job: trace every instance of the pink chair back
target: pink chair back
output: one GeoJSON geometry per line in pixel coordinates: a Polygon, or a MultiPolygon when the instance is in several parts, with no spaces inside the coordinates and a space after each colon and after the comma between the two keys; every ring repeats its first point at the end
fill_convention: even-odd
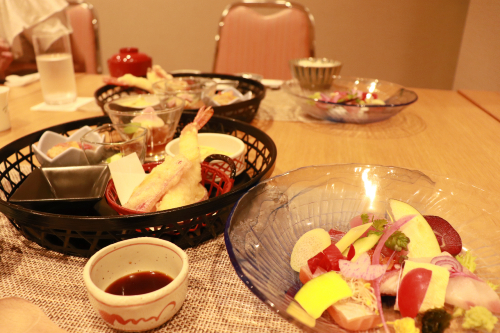
{"type": "Polygon", "coordinates": [[[67,8],[67,12],[73,31],[71,37],[72,49],[75,67],[75,72],[82,72],[94,74],[98,73],[102,73],[102,69],[100,59],[100,53],[97,24],[97,19],[92,5],[79,1],[73,1],[67,8]]]}
{"type": "Polygon", "coordinates": [[[252,73],[259,74],[268,79],[291,79],[291,73],[289,65],[290,59],[314,56],[314,28],[312,16],[304,6],[280,1],[275,3],[251,2],[238,3],[231,5],[224,11],[219,30],[219,34],[216,38],[217,44],[213,71],[217,73],[233,74],[238,73],[252,73]],[[277,12],[269,15],[264,15],[255,11],[256,7],[271,7],[281,9],[277,12]]]}

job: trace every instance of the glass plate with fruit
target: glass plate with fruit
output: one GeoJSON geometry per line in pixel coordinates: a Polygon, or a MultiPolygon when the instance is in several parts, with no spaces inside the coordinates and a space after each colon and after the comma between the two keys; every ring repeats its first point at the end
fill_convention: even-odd
{"type": "Polygon", "coordinates": [[[264,181],[246,193],[236,205],[226,225],[225,236],[228,252],[237,274],[252,292],[276,313],[308,332],[385,331],[414,332],[415,326],[423,332],[438,332],[443,330],[428,331],[428,326],[440,326],[454,332],[499,330],[500,300],[496,286],[500,284],[499,247],[500,236],[495,232],[500,205],[500,196],[446,177],[402,168],[373,165],[345,164],[304,167],[264,181]]]}

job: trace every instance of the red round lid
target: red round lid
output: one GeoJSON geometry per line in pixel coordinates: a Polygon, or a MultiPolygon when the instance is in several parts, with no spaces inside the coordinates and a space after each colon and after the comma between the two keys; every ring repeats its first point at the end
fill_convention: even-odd
{"type": "Polygon", "coordinates": [[[138,48],[134,47],[123,47],[125,48],[120,48],[119,53],[115,54],[108,59],[108,66],[111,76],[115,77],[119,77],[124,75],[128,73],[137,76],[146,76],[148,68],[152,67],[152,60],[149,56],[144,53],[140,53],[138,48]]]}

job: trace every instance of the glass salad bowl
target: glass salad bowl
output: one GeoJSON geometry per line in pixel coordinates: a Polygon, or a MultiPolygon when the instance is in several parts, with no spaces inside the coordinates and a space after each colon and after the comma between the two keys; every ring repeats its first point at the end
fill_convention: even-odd
{"type": "Polygon", "coordinates": [[[303,88],[296,79],[286,81],[282,87],[288,94],[292,96],[306,114],[317,119],[347,123],[372,123],[387,119],[395,115],[411,104],[417,101],[417,94],[395,83],[375,79],[343,76],[333,76],[333,81],[329,89],[314,90],[303,88]]]}
{"type": "MultiPolygon", "coordinates": [[[[479,277],[496,285],[500,284],[500,232],[491,230],[498,230],[498,217],[500,213],[500,195],[486,192],[480,188],[441,176],[397,167],[354,164],[311,166],[294,170],[259,183],[240,198],[227,221],[224,236],[230,259],[237,275],[252,292],[274,312],[307,332],[347,332],[331,321],[327,311],[317,320],[314,327],[310,327],[286,312],[293,299],[288,293],[301,287],[298,273],[290,267],[291,252],[296,242],[304,233],[315,228],[349,230],[349,222],[353,217],[365,213],[373,213],[378,216],[387,218],[388,199],[396,199],[410,204],[422,214],[439,216],[450,222],[460,235],[464,249],[468,249],[477,259],[476,273],[479,277]]],[[[384,314],[387,321],[399,318],[399,312],[394,311],[392,306],[384,305],[384,314]]],[[[462,331],[460,319],[453,319],[449,331],[462,331]]],[[[500,323],[496,323],[495,331],[500,330],[500,323]]]]}

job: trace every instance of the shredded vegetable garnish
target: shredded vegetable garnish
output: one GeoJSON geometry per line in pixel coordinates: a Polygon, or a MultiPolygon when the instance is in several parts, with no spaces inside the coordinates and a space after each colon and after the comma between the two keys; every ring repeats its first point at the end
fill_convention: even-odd
{"type": "Polygon", "coordinates": [[[497,290],[499,287],[499,285],[494,284],[489,281],[485,282],[492,288],[490,289],[497,290]]]}
{"type": "Polygon", "coordinates": [[[472,273],[474,273],[476,266],[475,260],[478,258],[473,256],[472,255],[469,250],[464,254],[460,254],[456,256],[456,259],[466,268],[472,273]]]}
{"type": "Polygon", "coordinates": [[[364,279],[348,278],[344,278],[348,285],[351,289],[353,294],[351,298],[345,300],[351,300],[363,305],[369,310],[374,313],[378,314],[376,297],[373,289],[370,283],[363,280],[364,279]]]}
{"type": "Polygon", "coordinates": [[[494,327],[498,320],[489,310],[484,307],[480,306],[474,306],[465,312],[464,323],[463,321],[462,327],[468,329],[486,330],[488,332],[493,332],[494,327]]]}
{"type": "Polygon", "coordinates": [[[388,322],[388,324],[392,324],[395,330],[395,333],[419,333],[420,331],[415,325],[415,320],[412,318],[406,317],[393,321],[395,322],[388,322]]]}

